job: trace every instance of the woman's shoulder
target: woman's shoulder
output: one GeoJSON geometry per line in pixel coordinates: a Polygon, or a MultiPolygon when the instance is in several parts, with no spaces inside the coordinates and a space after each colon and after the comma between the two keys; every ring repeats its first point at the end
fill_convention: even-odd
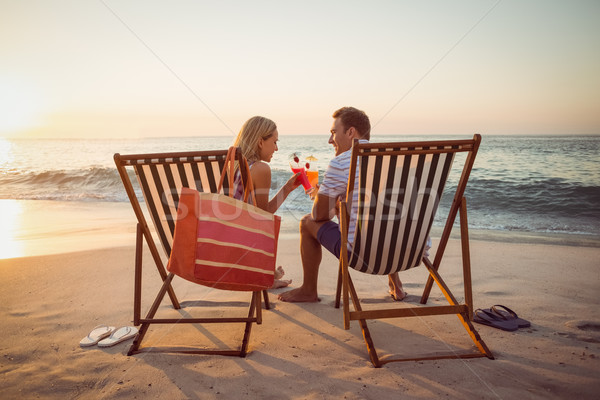
{"type": "Polygon", "coordinates": [[[270,168],[269,164],[263,161],[255,161],[250,167],[251,171],[254,173],[270,172],[270,168]]]}
{"type": "Polygon", "coordinates": [[[270,166],[266,163],[262,161],[255,161],[250,168],[250,172],[255,183],[261,186],[270,186],[271,172],[270,166]]]}

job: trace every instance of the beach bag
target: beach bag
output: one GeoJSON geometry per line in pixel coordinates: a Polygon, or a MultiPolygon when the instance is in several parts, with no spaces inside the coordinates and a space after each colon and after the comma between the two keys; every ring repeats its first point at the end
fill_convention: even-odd
{"type": "Polygon", "coordinates": [[[229,150],[217,192],[220,192],[226,174],[229,180],[229,195],[218,193],[204,193],[190,188],[182,188],[179,200],[172,249],[167,268],[171,272],[189,281],[219,289],[242,291],[255,291],[268,289],[273,285],[276,262],[277,244],[281,218],[247,203],[249,196],[255,201],[252,182],[247,163],[244,157],[240,157],[240,173],[244,175],[244,202],[233,198],[234,167],[236,150],[233,146],[229,150]]]}

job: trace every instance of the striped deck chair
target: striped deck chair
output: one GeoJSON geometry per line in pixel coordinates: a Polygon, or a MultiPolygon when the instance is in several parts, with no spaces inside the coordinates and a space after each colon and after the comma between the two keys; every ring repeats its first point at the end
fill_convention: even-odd
{"type": "MultiPolygon", "coordinates": [[[[475,135],[473,140],[436,141],[403,143],[382,143],[360,144],[354,141],[346,201],[340,202],[342,249],[346,249],[349,217],[347,204],[352,199],[356,176],[358,175],[358,208],[352,211],[356,216],[356,229],[352,252],[341,251],[339,275],[335,306],[339,309],[341,293],[343,297],[344,328],[349,329],[351,320],[358,320],[364,336],[371,361],[375,367],[381,367],[384,363],[395,361],[482,357],[494,357],[472,325],[472,299],[469,245],[466,209],[466,201],[463,196],[481,139],[480,135],[475,135]],[[463,354],[438,355],[429,357],[380,360],[377,354],[367,324],[366,319],[394,318],[417,316],[441,315],[456,314],[479,350],[463,354]],[[437,283],[450,305],[408,307],[404,304],[393,308],[363,310],[350,276],[348,267],[367,274],[386,275],[419,266],[422,262],[429,271],[429,279],[437,283]],[[454,222],[460,210],[460,220],[465,302],[460,305],[438,272],[454,222]],[[455,153],[466,153],[461,177],[456,187],[454,197],[433,262],[423,254],[430,231],[447,179],[452,168],[460,168],[455,160],[455,153]],[[355,310],[350,312],[350,296],[355,310]]],[[[425,304],[431,287],[428,283],[420,303],[425,304]]]]}
{"type": "MultiPolygon", "coordinates": [[[[203,192],[216,192],[227,155],[227,150],[212,151],[126,155],[114,154],[114,160],[137,219],[134,297],[134,325],[142,325],[127,355],[147,351],[178,352],[200,354],[215,354],[245,357],[249,340],[252,323],[260,324],[262,319],[262,304],[260,292],[253,292],[247,317],[233,318],[187,318],[167,319],[154,318],[156,313],[166,293],[175,309],[181,308],[171,284],[174,277],[173,273],[167,274],[164,264],[135,191],[129,170],[133,169],[159,242],[162,246],[163,254],[168,261],[172,246],[178,202],[178,194],[181,187],[188,187],[203,192]],[[177,324],[179,323],[245,323],[245,331],[240,348],[235,350],[220,350],[168,347],[162,348],[140,347],[145,334],[151,324],[177,324]],[[162,280],[163,284],[145,318],[141,318],[142,276],[142,249],[144,239],[148,247],[162,280]]],[[[223,190],[226,195],[229,190],[228,179],[224,179],[223,190]]],[[[263,293],[266,309],[270,307],[266,289],[263,293]]],[[[238,148],[236,158],[241,160],[241,152],[238,148]]]]}

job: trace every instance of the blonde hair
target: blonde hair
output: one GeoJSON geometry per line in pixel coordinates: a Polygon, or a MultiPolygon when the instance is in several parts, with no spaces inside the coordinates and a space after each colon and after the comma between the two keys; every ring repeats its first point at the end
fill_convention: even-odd
{"type": "Polygon", "coordinates": [[[245,122],[238,134],[233,145],[241,148],[243,154],[249,162],[252,162],[260,160],[258,144],[261,138],[265,140],[272,136],[277,127],[273,121],[267,118],[259,116],[254,116],[245,122]]]}

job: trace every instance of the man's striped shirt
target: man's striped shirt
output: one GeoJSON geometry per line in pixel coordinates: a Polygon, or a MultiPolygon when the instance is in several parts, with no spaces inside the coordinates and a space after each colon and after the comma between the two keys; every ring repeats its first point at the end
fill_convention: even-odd
{"type": "MultiPolygon", "coordinates": [[[[347,189],[352,151],[351,149],[337,156],[331,160],[325,173],[323,181],[319,189],[319,194],[325,195],[336,200],[339,198],[345,199],[347,189]]],[[[349,211],[351,215],[348,230],[348,248],[350,251],[353,245],[356,222],[356,216],[352,211],[358,206],[358,168],[356,169],[355,184],[353,194],[352,203],[349,211]]],[[[358,143],[368,143],[368,140],[360,139],[358,143]]]]}

